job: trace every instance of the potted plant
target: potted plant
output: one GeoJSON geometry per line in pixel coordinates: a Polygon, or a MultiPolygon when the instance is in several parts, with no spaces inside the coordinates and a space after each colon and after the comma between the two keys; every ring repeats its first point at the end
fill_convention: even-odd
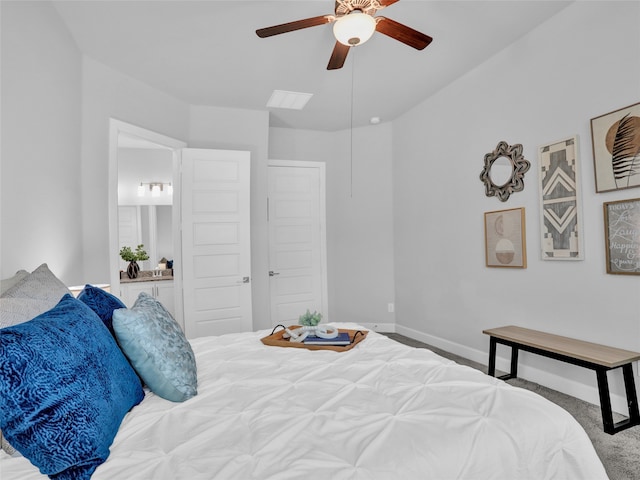
{"type": "Polygon", "coordinates": [[[136,261],[142,261],[150,259],[148,255],[144,249],[144,245],[140,243],[136,248],[134,252],[130,247],[126,246],[122,247],[120,251],[120,255],[123,260],[129,262],[127,269],[127,273],[128,277],[132,279],[137,278],[140,268],[136,261]]]}
{"type": "Polygon", "coordinates": [[[299,317],[299,324],[303,326],[315,327],[319,324],[322,318],[322,314],[315,311],[312,313],[307,309],[306,313],[299,317]]]}

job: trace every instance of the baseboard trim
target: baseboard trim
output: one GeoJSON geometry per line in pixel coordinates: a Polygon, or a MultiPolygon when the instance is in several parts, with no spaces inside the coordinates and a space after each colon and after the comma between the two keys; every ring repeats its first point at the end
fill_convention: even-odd
{"type": "Polygon", "coordinates": [[[391,333],[396,333],[396,323],[360,323],[358,324],[369,330],[378,332],[391,333]]]}
{"type": "MultiPolygon", "coordinates": [[[[519,364],[518,369],[518,377],[536,383],[595,405],[600,405],[595,372],[593,372],[594,386],[586,385],[530,366],[519,364]]],[[[478,350],[406,327],[395,323],[394,332],[425,343],[487,366],[488,358],[488,339],[487,342],[487,351],[478,350]]],[[[616,412],[626,416],[628,411],[626,398],[619,394],[611,393],[611,399],[612,409],[616,412]]],[[[508,372],[510,367],[510,359],[497,355],[496,360],[496,369],[508,372]]]]}

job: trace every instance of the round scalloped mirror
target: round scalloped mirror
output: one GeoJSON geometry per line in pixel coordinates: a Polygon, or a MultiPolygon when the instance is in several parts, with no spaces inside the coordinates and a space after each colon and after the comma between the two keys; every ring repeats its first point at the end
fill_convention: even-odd
{"type": "Polygon", "coordinates": [[[484,158],[484,167],[480,175],[480,180],[485,184],[485,194],[489,197],[496,196],[503,202],[507,201],[511,193],[524,190],[524,174],[530,169],[530,163],[523,157],[522,152],[523,148],[521,144],[515,144],[510,146],[505,142],[501,140],[493,152],[487,153],[484,158]]]}
{"type": "Polygon", "coordinates": [[[498,157],[493,163],[490,170],[489,177],[493,184],[501,187],[505,185],[510,181],[513,174],[513,164],[508,158],[504,157],[498,157]]]}

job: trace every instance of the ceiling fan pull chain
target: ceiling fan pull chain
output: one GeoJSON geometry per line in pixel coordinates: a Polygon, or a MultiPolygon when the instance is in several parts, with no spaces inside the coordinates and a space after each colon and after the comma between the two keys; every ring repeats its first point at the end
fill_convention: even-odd
{"type": "Polygon", "coordinates": [[[355,52],[354,50],[351,60],[352,65],[351,80],[351,94],[350,117],[350,198],[353,198],[353,122],[354,100],[354,82],[355,60],[355,52]]]}

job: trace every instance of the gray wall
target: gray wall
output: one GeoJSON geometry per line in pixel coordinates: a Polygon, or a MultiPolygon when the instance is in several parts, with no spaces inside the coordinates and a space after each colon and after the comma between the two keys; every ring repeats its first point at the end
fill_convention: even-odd
{"type": "Polygon", "coordinates": [[[72,283],[80,282],[83,272],[82,205],[80,144],[81,138],[81,58],[73,40],[50,3],[1,2],[1,115],[0,268],[3,279],[23,268],[32,270],[46,261],[50,268],[72,283]]]}
{"type": "MultiPolygon", "coordinates": [[[[640,197],[640,189],[595,194],[589,119],[640,101],[640,2],[575,2],[544,24],[394,122],[393,133],[396,303],[398,330],[485,363],[489,339],[481,333],[484,328],[514,324],[640,351],[640,277],[606,274],[602,202],[640,197]],[[572,262],[544,261],[540,259],[537,153],[538,146],[578,134],[584,214],[585,260],[572,262]],[[524,270],[485,268],[483,212],[526,207],[528,268],[524,270]],[[479,177],[485,153],[491,152],[500,140],[523,144],[525,156],[533,165],[525,177],[525,191],[513,195],[506,204],[485,196],[479,177]]],[[[598,403],[593,372],[544,359],[522,355],[523,375],[557,389],[598,403]]]]}
{"type": "Polygon", "coordinates": [[[353,157],[350,131],[322,132],[274,128],[270,128],[269,157],[275,160],[317,161],[326,163],[327,266],[328,274],[329,320],[355,322],[380,329],[394,329],[394,313],[388,313],[388,303],[394,303],[392,187],[391,123],[374,126],[356,129],[353,133],[353,157]]]}

